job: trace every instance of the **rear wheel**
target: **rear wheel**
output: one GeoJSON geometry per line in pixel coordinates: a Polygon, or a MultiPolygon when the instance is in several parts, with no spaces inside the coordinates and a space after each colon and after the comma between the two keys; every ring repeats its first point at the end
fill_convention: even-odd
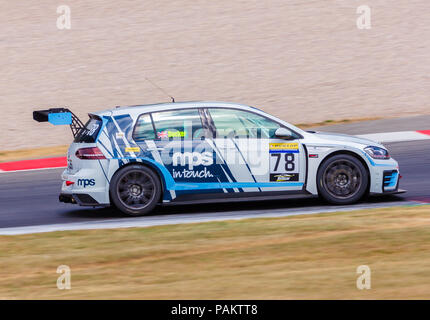
{"type": "Polygon", "coordinates": [[[110,191],[112,200],[116,207],[124,213],[133,216],[141,216],[150,213],[158,203],[161,196],[161,184],[157,174],[150,169],[140,165],[130,165],[118,171],[112,179],[110,191]]]}
{"type": "Polygon", "coordinates": [[[318,172],[317,179],[319,195],[329,202],[335,204],[350,204],[358,201],[363,197],[367,190],[369,179],[367,171],[362,163],[356,158],[350,155],[340,154],[327,159],[321,166],[318,172]]]}

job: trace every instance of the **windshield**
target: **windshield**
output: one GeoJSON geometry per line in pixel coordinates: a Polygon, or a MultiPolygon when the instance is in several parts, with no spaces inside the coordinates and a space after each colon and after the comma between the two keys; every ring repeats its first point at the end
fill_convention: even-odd
{"type": "Polygon", "coordinates": [[[84,129],[81,130],[77,135],[74,141],[76,143],[95,143],[97,139],[98,135],[99,132],[102,126],[102,120],[98,118],[94,117],[91,117],[85,125],[84,129]]]}

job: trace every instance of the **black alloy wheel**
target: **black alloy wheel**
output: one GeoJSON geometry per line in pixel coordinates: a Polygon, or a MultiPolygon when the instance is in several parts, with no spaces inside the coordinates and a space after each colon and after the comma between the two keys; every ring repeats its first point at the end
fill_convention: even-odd
{"type": "Polygon", "coordinates": [[[140,165],[131,165],[119,170],[112,179],[110,191],[112,200],[117,208],[127,215],[136,216],[144,215],[150,213],[155,207],[159,201],[161,196],[161,183],[156,173],[147,167],[140,165]]]}
{"type": "Polygon", "coordinates": [[[350,204],[356,202],[362,198],[368,189],[369,180],[368,173],[361,161],[351,155],[341,154],[332,157],[323,162],[318,172],[317,178],[319,195],[332,204],[350,204]]]}

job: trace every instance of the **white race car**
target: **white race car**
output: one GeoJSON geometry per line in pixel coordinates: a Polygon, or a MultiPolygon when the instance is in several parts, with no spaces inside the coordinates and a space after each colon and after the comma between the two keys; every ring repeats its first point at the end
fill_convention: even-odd
{"type": "Polygon", "coordinates": [[[186,203],[268,199],[283,199],[288,197],[319,196],[334,204],[350,204],[356,202],[368,193],[379,194],[399,192],[399,166],[382,144],[352,136],[305,131],[253,107],[231,103],[215,102],[182,102],[123,107],[90,114],[88,123],[84,125],[67,109],[58,108],[34,112],[34,119],[40,122],[48,121],[54,124],[71,125],[75,138],[68,151],[68,167],[62,175],[63,183],[60,201],[85,206],[106,206],[113,205],[126,214],[135,216],[147,214],[158,204],[186,203]]]}

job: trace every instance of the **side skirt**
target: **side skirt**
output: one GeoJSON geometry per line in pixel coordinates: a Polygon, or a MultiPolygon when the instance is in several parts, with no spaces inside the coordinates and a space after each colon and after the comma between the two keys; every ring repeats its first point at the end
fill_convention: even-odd
{"type": "Polygon", "coordinates": [[[316,197],[318,197],[306,191],[282,191],[278,192],[268,192],[263,195],[259,192],[230,193],[228,194],[224,193],[218,194],[195,194],[197,195],[190,194],[178,196],[177,198],[170,202],[165,202],[159,204],[166,206],[179,204],[181,205],[188,204],[219,203],[244,202],[249,201],[264,201],[275,200],[298,199],[316,197]]]}

